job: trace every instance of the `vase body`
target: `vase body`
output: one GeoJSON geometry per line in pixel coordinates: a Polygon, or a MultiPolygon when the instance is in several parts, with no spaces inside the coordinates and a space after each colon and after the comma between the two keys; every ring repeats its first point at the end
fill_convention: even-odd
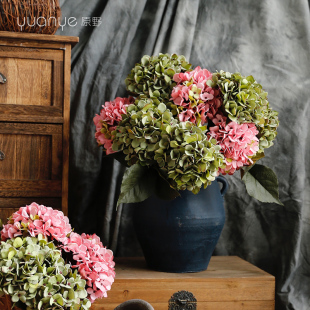
{"type": "Polygon", "coordinates": [[[187,190],[180,192],[181,196],[173,200],[169,201],[162,200],[156,197],[151,197],[140,203],[135,204],[134,217],[134,225],[137,237],[140,243],[147,263],[150,268],[158,271],[183,273],[184,272],[198,272],[206,269],[224,226],[225,217],[223,197],[228,187],[227,181],[222,177],[218,177],[212,184],[205,189],[203,189],[196,195],[187,190]],[[221,190],[218,182],[224,184],[221,190]]]}

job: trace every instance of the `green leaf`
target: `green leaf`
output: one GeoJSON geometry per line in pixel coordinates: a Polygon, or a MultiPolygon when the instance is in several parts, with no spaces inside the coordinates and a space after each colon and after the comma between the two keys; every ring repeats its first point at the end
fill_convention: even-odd
{"type": "Polygon", "coordinates": [[[22,246],[23,244],[23,240],[19,237],[17,237],[14,241],[13,246],[16,248],[18,248],[22,246]]]}
{"type": "Polygon", "coordinates": [[[148,55],[146,55],[142,57],[141,62],[144,66],[147,66],[149,64],[150,58],[148,55]]]}
{"type": "Polygon", "coordinates": [[[283,205],[279,198],[278,185],[278,181],[276,176],[272,169],[262,165],[256,164],[249,169],[244,171],[245,173],[242,179],[246,186],[247,191],[249,195],[258,200],[262,202],[272,203],[276,203],[280,205],[283,205]]]}
{"type": "Polygon", "coordinates": [[[8,290],[9,294],[12,295],[13,295],[14,291],[14,287],[10,284],[9,283],[8,290]]]}
{"type": "Polygon", "coordinates": [[[135,164],[128,169],[125,173],[123,177],[121,188],[121,192],[117,204],[117,206],[122,203],[132,203],[139,202],[143,201],[153,194],[155,186],[155,179],[151,177],[151,174],[149,173],[149,169],[138,164],[135,164]]]}
{"type": "Polygon", "coordinates": [[[57,302],[59,305],[63,306],[64,305],[64,301],[61,295],[59,294],[54,295],[53,297],[57,302]]]}
{"type": "Polygon", "coordinates": [[[17,295],[13,295],[11,299],[13,303],[14,302],[16,302],[20,299],[19,298],[17,295]]]}
{"type": "Polygon", "coordinates": [[[156,98],[160,97],[160,92],[157,90],[156,89],[153,93],[153,96],[157,97],[156,98]]]}
{"type": "Polygon", "coordinates": [[[70,289],[68,295],[68,299],[71,300],[75,298],[75,294],[73,289],[70,289]]]}
{"type": "Polygon", "coordinates": [[[9,251],[8,256],[8,260],[10,260],[14,257],[17,252],[13,249],[9,251]]]}
{"type": "Polygon", "coordinates": [[[158,110],[162,113],[164,113],[166,110],[167,109],[165,104],[164,103],[160,103],[158,106],[158,110]]]}

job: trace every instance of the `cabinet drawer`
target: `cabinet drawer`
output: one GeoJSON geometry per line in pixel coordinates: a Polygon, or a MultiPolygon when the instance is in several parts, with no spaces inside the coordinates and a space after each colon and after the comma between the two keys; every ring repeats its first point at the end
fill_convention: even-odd
{"type": "Polygon", "coordinates": [[[4,157],[0,162],[0,197],[61,197],[62,193],[62,125],[47,124],[9,123],[0,123],[0,150],[4,157]]]}
{"type": "Polygon", "coordinates": [[[63,51],[59,50],[37,49],[33,48],[0,46],[0,72],[6,79],[6,83],[0,85],[0,120],[11,121],[24,121],[61,123],[63,115],[63,57],[63,51]]]}

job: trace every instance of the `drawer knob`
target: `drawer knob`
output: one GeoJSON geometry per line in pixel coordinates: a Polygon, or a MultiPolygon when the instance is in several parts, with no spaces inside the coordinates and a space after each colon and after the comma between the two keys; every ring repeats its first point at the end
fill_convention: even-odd
{"type": "Polygon", "coordinates": [[[6,77],[0,72],[0,82],[1,84],[5,84],[7,81],[6,77]]]}
{"type": "Polygon", "coordinates": [[[1,151],[0,152],[0,159],[2,162],[5,158],[5,154],[1,151]]]}

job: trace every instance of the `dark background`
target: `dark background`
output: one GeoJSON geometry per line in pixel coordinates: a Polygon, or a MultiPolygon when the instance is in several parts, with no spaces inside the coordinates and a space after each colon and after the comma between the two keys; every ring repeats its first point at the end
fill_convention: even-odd
{"type": "Polygon", "coordinates": [[[72,58],[71,100],[71,129],[69,215],[71,223],[77,232],[95,233],[100,236],[104,244],[113,249],[116,256],[136,256],[142,254],[132,229],[132,207],[124,205],[116,211],[115,207],[124,168],[118,163],[102,157],[102,150],[97,147],[94,137],[95,128],[92,119],[106,101],[112,100],[117,96],[127,96],[123,81],[134,65],[144,54],[176,53],[185,55],[194,67],[198,65],[211,71],[224,70],[253,76],[268,92],[271,106],[279,112],[280,125],[275,145],[266,151],[266,157],[260,162],[274,169],[279,179],[280,197],[285,206],[261,203],[248,196],[238,174],[229,178],[230,188],[225,198],[226,206],[226,224],[216,250],[215,255],[237,255],[276,276],[276,309],[310,310],[310,202],[309,169],[310,137],[309,133],[310,101],[310,24],[309,3],[305,0],[219,0],[65,0],[61,2],[63,18],[75,17],[78,24],[74,27],[66,26],[56,34],[80,36],[80,43],[73,49],[72,58]],[[82,26],[83,17],[100,17],[102,23],[97,26],[82,26]]]}

